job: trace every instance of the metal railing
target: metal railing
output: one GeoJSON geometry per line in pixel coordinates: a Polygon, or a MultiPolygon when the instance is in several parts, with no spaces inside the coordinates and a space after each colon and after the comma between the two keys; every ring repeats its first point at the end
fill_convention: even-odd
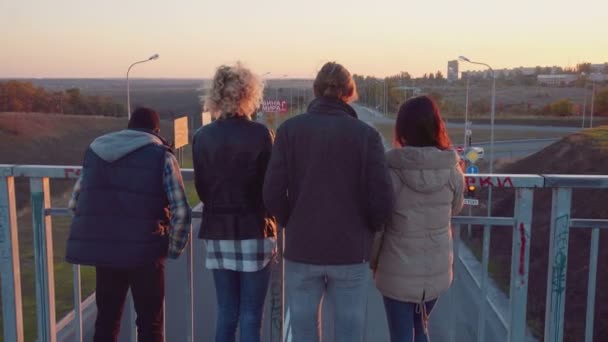
{"type": "MultiPolygon", "coordinates": [[[[585,341],[593,341],[593,335],[599,230],[608,228],[608,220],[571,218],[572,189],[589,188],[608,189],[608,176],[530,175],[479,175],[466,176],[467,184],[474,184],[478,187],[515,188],[515,205],[513,217],[480,217],[474,216],[454,217],[455,237],[455,259],[459,256],[460,227],[464,225],[483,225],[482,266],[482,276],[480,287],[483,303],[478,316],[477,341],[484,341],[487,300],[490,233],[492,227],[508,227],[513,230],[510,280],[509,315],[502,321],[508,332],[507,341],[525,341],[527,328],[526,319],[531,231],[534,189],[541,188],[552,188],[552,204],[545,326],[545,341],[562,341],[565,300],[569,228],[592,228],[586,319],[585,341]]],[[[49,179],[76,179],[80,173],[80,167],[64,166],[0,165],[0,268],[2,291],[2,308],[5,341],[23,342],[23,318],[15,194],[15,177],[29,177],[30,185],[34,241],[36,307],[38,334],[38,342],[55,342],[57,337],[57,325],[55,315],[55,296],[52,231],[51,216],[68,214],[66,208],[52,208],[50,204],[49,179]]],[[[271,281],[271,296],[274,301],[271,316],[280,318],[279,322],[272,321],[272,341],[282,341],[283,301],[282,264],[277,264],[277,269],[271,281]]],[[[73,269],[74,277],[74,296],[73,325],[75,340],[82,341],[82,303],[80,283],[80,267],[75,265],[73,269]]],[[[190,302],[190,316],[188,342],[193,339],[193,310],[190,302]]],[[[189,168],[182,171],[185,180],[193,180],[193,171],[189,168]]],[[[133,327],[129,332],[129,339],[135,342],[135,331],[133,327]]],[[[192,256],[188,250],[188,268],[192,270],[192,256]]],[[[134,322],[132,308],[129,304],[127,315],[131,315],[130,321],[134,322]]],[[[190,274],[189,293],[192,297],[192,274],[190,274]]],[[[454,342],[456,337],[452,326],[450,338],[454,342]]]]}

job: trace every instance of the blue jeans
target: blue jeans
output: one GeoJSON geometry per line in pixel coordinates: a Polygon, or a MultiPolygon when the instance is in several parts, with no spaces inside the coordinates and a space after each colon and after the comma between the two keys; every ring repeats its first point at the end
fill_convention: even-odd
{"type": "Polygon", "coordinates": [[[323,299],[330,300],[334,309],[334,333],[336,342],[358,342],[363,340],[367,300],[370,277],[369,265],[365,263],[346,265],[316,265],[299,263],[285,260],[285,290],[287,303],[285,333],[287,342],[316,342],[320,340],[321,330],[320,313],[323,299]]]}
{"type": "Polygon", "coordinates": [[[218,309],[218,317],[216,327],[215,342],[234,342],[236,337],[236,329],[238,324],[240,331],[240,342],[261,342],[261,326],[265,299],[269,283],[271,267],[270,263],[263,269],[256,272],[241,272],[219,269],[212,270],[216,289],[218,309]]]}
{"type": "MultiPolygon", "coordinates": [[[[391,342],[428,342],[429,338],[425,329],[421,311],[417,303],[404,302],[384,297],[384,304],[391,338],[391,342]]],[[[436,302],[436,299],[424,303],[428,317],[430,314],[436,302]]]]}

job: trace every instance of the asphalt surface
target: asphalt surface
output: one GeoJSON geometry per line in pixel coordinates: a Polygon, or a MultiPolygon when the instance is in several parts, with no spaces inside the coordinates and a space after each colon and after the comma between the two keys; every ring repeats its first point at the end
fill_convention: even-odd
{"type": "MultiPolygon", "coordinates": [[[[541,150],[559,139],[524,139],[522,140],[500,141],[494,141],[494,159],[501,158],[517,158],[526,156],[541,150]]],[[[521,125],[511,125],[495,124],[494,131],[503,130],[510,130],[544,132],[554,132],[568,134],[576,132],[581,128],[573,127],[539,126],[521,125]]],[[[357,105],[353,105],[359,116],[360,120],[364,121],[372,126],[376,123],[389,123],[394,124],[394,120],[386,117],[380,113],[369,108],[357,105]]],[[[486,158],[490,158],[490,142],[478,142],[473,145],[484,148],[486,158]]],[[[475,128],[491,129],[491,125],[482,124],[475,125],[475,128]]],[[[463,128],[465,124],[456,124],[448,123],[447,128],[456,127],[463,128]]],[[[386,139],[384,142],[386,149],[392,148],[386,139]]]]}

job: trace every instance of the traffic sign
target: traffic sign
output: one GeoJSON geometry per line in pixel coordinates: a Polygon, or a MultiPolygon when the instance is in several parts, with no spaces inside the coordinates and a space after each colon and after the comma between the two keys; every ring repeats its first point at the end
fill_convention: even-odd
{"type": "Polygon", "coordinates": [[[471,165],[466,168],[466,173],[471,174],[478,174],[479,172],[479,171],[478,167],[474,165],[471,165]]]}
{"type": "Polygon", "coordinates": [[[475,163],[479,158],[477,151],[473,150],[469,150],[465,155],[465,159],[472,163],[475,163]]]}
{"type": "Polygon", "coordinates": [[[465,205],[478,206],[479,204],[479,200],[475,199],[467,198],[464,199],[464,203],[465,205]]]}
{"type": "Polygon", "coordinates": [[[188,145],[188,116],[183,116],[185,117],[178,118],[174,120],[174,146],[176,149],[188,145]]]}
{"type": "Polygon", "coordinates": [[[471,136],[472,134],[472,130],[470,129],[466,129],[465,131],[465,135],[467,136],[471,136]]]}

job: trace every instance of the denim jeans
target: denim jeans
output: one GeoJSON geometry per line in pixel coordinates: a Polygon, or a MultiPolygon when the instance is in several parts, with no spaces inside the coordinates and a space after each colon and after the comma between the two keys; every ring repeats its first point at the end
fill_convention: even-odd
{"type": "Polygon", "coordinates": [[[97,316],[95,324],[94,342],[116,342],[120,327],[120,322],[127,293],[130,287],[132,293],[135,309],[137,316],[136,320],[138,341],[155,342],[163,342],[163,310],[165,287],[165,268],[164,259],[160,259],[154,265],[130,269],[118,269],[102,267],[96,267],[96,294],[97,316]]]}
{"type": "Polygon", "coordinates": [[[220,269],[213,269],[213,275],[215,284],[218,308],[215,342],[234,342],[236,338],[236,329],[238,324],[240,331],[240,342],[261,342],[261,326],[264,307],[271,271],[271,262],[266,267],[259,271],[253,272],[242,272],[220,269]]]}
{"type": "MultiPolygon", "coordinates": [[[[421,308],[416,303],[404,302],[384,297],[384,304],[391,338],[391,342],[426,342],[430,341],[423,323],[421,308]]],[[[427,316],[429,316],[436,302],[437,299],[425,302],[427,316]]]]}
{"type": "Polygon", "coordinates": [[[334,333],[336,342],[358,342],[363,340],[367,301],[370,278],[369,264],[365,263],[346,265],[318,265],[306,264],[285,260],[285,289],[287,306],[285,332],[287,342],[316,342],[320,340],[321,330],[320,314],[322,301],[327,300],[332,303],[334,318],[334,333]]]}

